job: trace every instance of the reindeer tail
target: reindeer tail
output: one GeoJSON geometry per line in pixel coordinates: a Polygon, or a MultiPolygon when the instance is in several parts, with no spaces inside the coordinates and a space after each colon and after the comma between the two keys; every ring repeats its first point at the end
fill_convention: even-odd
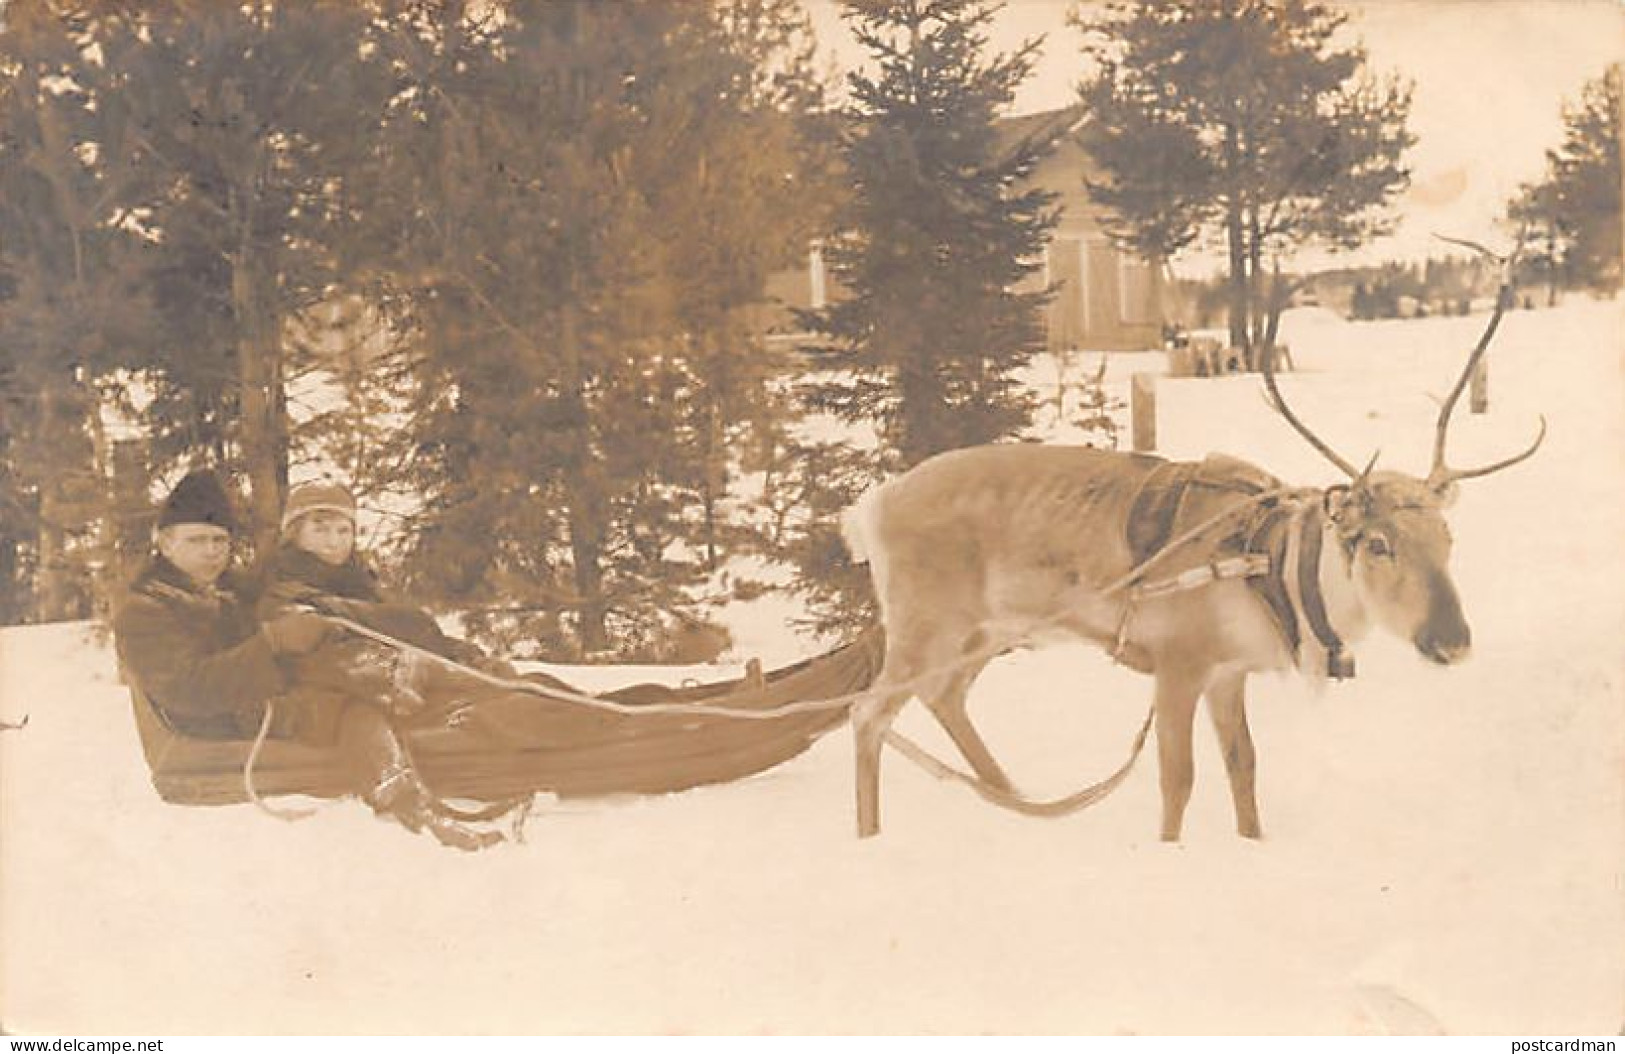
{"type": "Polygon", "coordinates": [[[878,487],[867,492],[842,515],[841,530],[842,538],[855,564],[870,563],[872,552],[871,540],[874,536],[874,521],[878,508],[878,487]]]}

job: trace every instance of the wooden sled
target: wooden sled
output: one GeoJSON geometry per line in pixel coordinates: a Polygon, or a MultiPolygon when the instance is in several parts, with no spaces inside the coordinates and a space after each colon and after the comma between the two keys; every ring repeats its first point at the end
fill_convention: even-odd
{"type": "MultiPolygon", "coordinates": [[[[597,697],[632,706],[681,702],[701,708],[691,712],[612,713],[560,698],[512,693],[495,721],[407,729],[403,733],[424,780],[440,797],[496,802],[540,791],[572,797],[662,793],[739,779],[768,769],[804,752],[821,735],[845,722],[850,705],[813,708],[769,719],[745,719],[703,713],[706,706],[767,711],[794,703],[843,697],[864,690],[878,673],[884,653],[881,631],[871,628],[851,643],[822,656],[751,678],[684,688],[640,684],[597,697]]],[[[155,789],[165,802],[189,805],[235,805],[249,800],[243,772],[253,743],[239,740],[206,740],[178,733],[140,690],[131,685],[135,721],[155,789]]],[[[261,797],[296,794],[336,799],[353,793],[352,780],[337,753],[283,740],[264,741],[253,768],[253,786],[261,797]]]]}

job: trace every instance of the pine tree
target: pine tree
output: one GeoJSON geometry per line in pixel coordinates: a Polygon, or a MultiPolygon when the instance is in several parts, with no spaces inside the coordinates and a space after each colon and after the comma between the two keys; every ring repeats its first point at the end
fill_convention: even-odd
{"type": "Polygon", "coordinates": [[[753,0],[716,6],[514,2],[493,20],[484,5],[401,3],[381,45],[404,74],[378,163],[388,168],[397,218],[378,237],[380,289],[401,304],[400,325],[418,342],[420,397],[412,418],[425,510],[408,555],[422,593],[484,612],[482,631],[519,631],[583,653],[653,647],[665,614],[690,605],[684,590],[706,569],[704,515],[692,515],[695,497],[715,511],[733,427],[753,414],[764,373],[746,322],[767,277],[795,243],[798,160],[791,91],[763,81],[765,63],[783,57],[776,26],[790,5],[753,0]]]}
{"type": "Polygon", "coordinates": [[[1040,157],[1035,144],[1001,144],[996,121],[1034,65],[1040,41],[1030,41],[1012,54],[988,57],[986,28],[1000,6],[983,0],[869,0],[845,4],[845,16],[877,67],[875,74],[852,73],[842,153],[853,193],[822,253],[844,295],[808,320],[823,337],[820,361],[848,376],[809,388],[811,405],[851,421],[875,421],[894,467],[908,467],[939,451],[1010,436],[1029,422],[1032,402],[1012,376],[1042,345],[1040,310],[1050,294],[1011,291],[1034,270],[1057,219],[1050,193],[1018,188],[1040,157]]]}
{"type": "Polygon", "coordinates": [[[1368,75],[1364,48],[1337,43],[1348,16],[1317,0],[1113,0],[1098,17],[1080,18],[1096,70],[1081,89],[1090,117],[1084,140],[1104,175],[1089,190],[1108,210],[1109,231],[1144,255],[1171,256],[1207,232],[1220,235],[1228,251],[1231,344],[1253,351],[1272,327],[1264,278],[1276,259],[1311,241],[1350,249],[1392,224],[1383,207],[1409,182],[1401,156],[1415,139],[1407,130],[1410,87],[1368,75]]]}
{"type": "Polygon", "coordinates": [[[869,616],[867,576],[850,562],[837,533],[838,514],[885,473],[909,467],[940,451],[1011,437],[1030,423],[1036,402],[1014,379],[1043,344],[1041,311],[1051,292],[1013,292],[1037,267],[1058,217],[1051,194],[1021,186],[1042,156],[1038,143],[1002,140],[997,122],[1032,69],[1041,41],[1029,41],[1009,55],[989,55],[987,27],[1002,5],[982,0],[868,0],[845,3],[844,15],[873,60],[874,72],[849,74],[851,101],[841,116],[840,151],[850,192],[821,248],[835,292],[832,304],[802,319],[820,338],[809,354],[831,376],[800,388],[807,407],[875,430],[876,449],[791,437],[777,470],[781,490],[796,495],[807,514],[786,520],[777,551],[797,567],[796,587],[808,602],[813,627],[823,633],[851,630],[869,616]]]}
{"type": "Polygon", "coordinates": [[[700,514],[695,541],[705,549],[707,568],[716,569],[721,548],[744,537],[723,522],[723,508],[740,449],[761,448],[782,408],[772,384],[788,364],[765,345],[761,314],[768,274],[798,266],[834,202],[833,151],[814,123],[823,104],[822,88],[812,70],[811,34],[804,15],[792,0],[734,0],[718,7],[716,21],[699,23],[693,43],[716,56],[713,61],[685,63],[685,76],[696,79],[674,93],[707,102],[686,114],[688,150],[668,163],[668,178],[655,182],[658,212],[669,219],[663,228],[681,240],[671,254],[684,262],[674,277],[678,328],[683,335],[684,379],[678,393],[685,472],[700,514]],[[687,178],[670,178],[672,164],[687,178]]]}
{"type": "Polygon", "coordinates": [[[152,254],[143,283],[169,330],[164,346],[141,366],[156,397],[145,415],[153,424],[156,461],[211,460],[240,470],[249,482],[252,531],[261,549],[274,537],[287,480],[290,439],[286,397],[289,372],[287,333],[290,323],[332,295],[339,277],[336,247],[368,193],[352,179],[386,99],[382,64],[367,60],[368,13],[340,0],[294,3],[217,4],[198,0],[170,0],[111,10],[93,26],[101,58],[81,72],[96,93],[99,113],[124,139],[128,155],[145,176],[141,194],[126,202],[150,235],[152,254]]]}
{"type": "Polygon", "coordinates": [[[129,195],[141,177],[125,152],[119,127],[108,122],[85,78],[90,12],[25,6],[13,8],[0,35],[0,267],[0,580],[5,620],[87,617],[107,597],[118,571],[114,542],[118,523],[104,410],[116,388],[113,375],[123,356],[151,350],[157,322],[137,278],[148,248],[130,223],[129,195]]]}
{"type": "Polygon", "coordinates": [[[1533,223],[1545,233],[1544,260],[1554,287],[1558,284],[1608,290],[1617,289],[1622,275],[1622,231],[1621,102],[1625,89],[1625,75],[1617,63],[1585,85],[1579,103],[1564,107],[1565,138],[1558,148],[1547,152],[1547,172],[1543,181],[1525,188],[1508,209],[1512,219],[1521,224],[1533,223]]]}

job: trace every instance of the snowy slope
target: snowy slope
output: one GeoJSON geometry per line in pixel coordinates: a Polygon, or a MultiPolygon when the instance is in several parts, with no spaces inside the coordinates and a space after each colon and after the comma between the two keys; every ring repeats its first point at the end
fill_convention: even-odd
{"type": "MultiPolygon", "coordinates": [[[[750,781],[662,798],[548,808],[529,825],[527,841],[472,858],[440,849],[345,805],[284,825],[246,808],[165,807],[152,792],[107,648],[83,625],[0,631],[0,717],[29,727],[0,735],[0,1023],[16,1032],[511,1031],[1609,1033],[1625,1022],[1625,700],[1621,682],[1624,417],[1618,307],[1577,302],[1558,310],[1510,315],[1492,353],[1492,413],[1458,420],[1450,454],[1465,465],[1520,449],[1544,411],[1552,433],[1532,463],[1465,486],[1454,516],[1457,577],[1476,638],[1473,660],[1449,671],[1428,667],[1396,644],[1372,642],[1360,651],[1360,678],[1317,695],[1285,678],[1255,681],[1252,708],[1266,840],[1236,839],[1217,751],[1199,736],[1198,783],[1183,845],[1158,844],[1155,764],[1146,763],[1101,807],[1060,822],[1010,817],[890,756],[883,775],[884,834],[864,844],[853,838],[849,740],[837,732],[782,769],[750,781]]],[[[1380,447],[1385,465],[1426,469],[1436,409],[1484,318],[1353,324],[1302,313],[1286,320],[1300,372],[1283,379],[1297,410],[1353,461],[1380,447]]],[[[1063,793],[1117,765],[1148,702],[1148,682],[1079,647],[1003,659],[978,684],[973,705],[990,741],[1028,792],[1063,793]]],[[[1163,446],[1178,457],[1226,449],[1301,483],[1329,479],[1326,465],[1263,406],[1255,378],[1161,383],[1163,446]]],[[[744,648],[778,660],[810,647],[782,632],[783,602],[741,627],[744,648]]],[[[945,740],[911,707],[902,727],[946,751],[945,740]]],[[[1112,366],[1116,383],[1153,360],[1126,357],[1112,366]]]]}

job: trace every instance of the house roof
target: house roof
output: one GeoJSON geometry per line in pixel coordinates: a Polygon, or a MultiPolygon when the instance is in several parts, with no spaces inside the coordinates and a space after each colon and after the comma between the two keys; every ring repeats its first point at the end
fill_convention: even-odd
{"type": "Polygon", "coordinates": [[[1012,152],[1028,143],[1041,148],[1049,148],[1065,136],[1076,131],[1082,125],[1087,112],[1081,102],[1063,108],[1006,118],[997,123],[1000,147],[1003,152],[1012,152]]]}

